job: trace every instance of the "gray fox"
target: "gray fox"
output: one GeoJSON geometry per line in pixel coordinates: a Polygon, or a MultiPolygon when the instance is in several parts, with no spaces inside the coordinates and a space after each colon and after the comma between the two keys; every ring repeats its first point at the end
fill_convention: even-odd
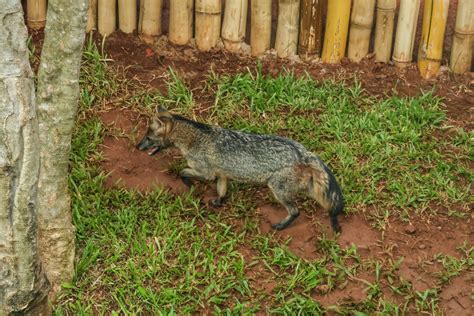
{"type": "Polygon", "coordinates": [[[215,206],[221,206],[225,199],[228,179],[244,182],[258,184],[266,184],[271,190],[278,201],[286,207],[289,216],[271,227],[280,230],[286,228],[298,217],[299,213],[296,203],[296,198],[302,193],[314,199],[329,213],[332,228],[336,233],[341,231],[337,216],[342,213],[344,206],[342,192],[333,174],[320,158],[307,150],[298,142],[279,136],[248,133],[226,129],[205,124],[185,118],[179,115],[172,114],[159,105],[156,110],[156,115],[152,118],[145,136],[136,147],[141,151],[149,150],[148,154],[153,155],[163,149],[173,146],[178,148],[187,161],[188,168],[183,169],[180,173],[181,178],[187,185],[191,184],[190,178],[217,181],[217,189],[218,197],[210,202],[215,206]]]}

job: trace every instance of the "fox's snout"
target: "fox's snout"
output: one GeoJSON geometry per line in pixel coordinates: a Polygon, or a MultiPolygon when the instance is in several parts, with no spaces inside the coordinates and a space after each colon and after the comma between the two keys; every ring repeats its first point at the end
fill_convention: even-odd
{"type": "Polygon", "coordinates": [[[142,151],[151,150],[147,153],[151,156],[159,152],[161,148],[161,147],[156,144],[145,135],[143,139],[135,146],[138,150],[142,151]]]}
{"type": "Polygon", "coordinates": [[[150,145],[151,145],[150,142],[146,136],[135,146],[137,150],[143,151],[149,149],[150,145]]]}

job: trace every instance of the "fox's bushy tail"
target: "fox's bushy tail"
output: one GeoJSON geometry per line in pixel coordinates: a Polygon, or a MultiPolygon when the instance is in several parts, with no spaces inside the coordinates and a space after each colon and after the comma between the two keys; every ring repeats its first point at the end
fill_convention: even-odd
{"type": "Polygon", "coordinates": [[[314,199],[324,208],[329,212],[332,229],[336,232],[340,232],[341,228],[338,221],[338,215],[343,213],[344,205],[344,201],[342,191],[335,177],[329,168],[316,156],[312,156],[307,159],[307,164],[311,172],[311,179],[309,182],[308,195],[314,199]]]}

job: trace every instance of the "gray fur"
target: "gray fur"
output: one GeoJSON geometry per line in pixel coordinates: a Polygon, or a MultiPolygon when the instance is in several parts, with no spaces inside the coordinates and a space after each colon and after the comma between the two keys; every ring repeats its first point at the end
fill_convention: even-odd
{"type": "Polygon", "coordinates": [[[337,232],[341,231],[336,217],[343,211],[344,204],[341,190],[330,170],[317,156],[307,150],[300,143],[280,136],[255,134],[236,131],[208,125],[189,120],[177,115],[172,115],[163,109],[159,109],[146,135],[137,146],[140,150],[152,149],[151,155],[164,148],[174,146],[180,149],[189,166],[181,171],[181,177],[187,181],[191,178],[196,178],[204,180],[217,180],[218,198],[212,201],[213,205],[220,206],[225,198],[227,187],[227,183],[229,179],[247,183],[266,184],[273,192],[277,200],[285,206],[288,211],[288,215],[284,220],[272,226],[277,229],[282,229],[288,226],[299,214],[296,202],[297,197],[302,194],[315,199],[321,206],[329,211],[332,227],[337,232]]]}

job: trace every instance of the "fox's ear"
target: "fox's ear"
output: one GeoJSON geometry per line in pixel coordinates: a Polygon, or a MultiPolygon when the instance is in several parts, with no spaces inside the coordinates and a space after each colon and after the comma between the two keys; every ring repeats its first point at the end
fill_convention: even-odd
{"type": "Polygon", "coordinates": [[[167,118],[172,119],[172,117],[171,113],[167,110],[161,105],[158,105],[156,108],[156,114],[159,119],[167,118]]]}
{"type": "Polygon", "coordinates": [[[155,109],[157,114],[165,113],[168,112],[166,108],[165,108],[160,104],[158,105],[157,105],[155,109]]]}
{"type": "Polygon", "coordinates": [[[160,117],[161,121],[164,123],[165,127],[165,133],[168,134],[170,133],[173,128],[174,124],[174,120],[170,113],[167,112],[167,115],[163,116],[160,117]]]}

